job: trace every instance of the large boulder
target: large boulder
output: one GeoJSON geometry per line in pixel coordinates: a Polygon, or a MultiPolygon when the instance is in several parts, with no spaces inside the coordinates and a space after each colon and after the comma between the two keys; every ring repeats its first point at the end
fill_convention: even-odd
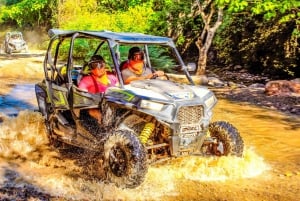
{"type": "Polygon", "coordinates": [[[265,93],[268,95],[300,95],[300,82],[296,79],[294,80],[289,81],[287,80],[276,80],[267,82],[265,86],[265,93]]]}

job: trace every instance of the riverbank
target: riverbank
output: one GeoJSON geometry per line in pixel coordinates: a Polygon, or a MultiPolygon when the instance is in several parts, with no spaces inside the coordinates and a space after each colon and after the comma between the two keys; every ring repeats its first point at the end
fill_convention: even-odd
{"type": "Polygon", "coordinates": [[[288,93],[276,95],[267,95],[265,92],[265,86],[271,79],[265,76],[261,75],[255,75],[251,74],[246,71],[230,71],[225,69],[221,70],[223,71],[212,69],[208,72],[208,76],[211,76],[221,80],[221,83],[218,84],[211,88],[215,93],[218,98],[226,99],[231,101],[248,103],[273,110],[276,110],[288,114],[295,115],[300,117],[300,94],[292,93],[288,93]]]}
{"type": "Polygon", "coordinates": [[[0,54],[0,95],[5,95],[9,93],[16,84],[22,84],[35,83],[43,79],[44,74],[43,69],[43,65],[42,67],[44,56],[44,51],[36,50],[30,50],[30,52],[25,54],[14,54],[10,55],[4,54],[0,54]]]}
{"type": "Polygon", "coordinates": [[[236,89],[224,88],[223,89],[217,88],[212,88],[212,89],[215,93],[218,98],[225,99],[236,102],[242,102],[247,103],[261,107],[279,111],[290,115],[295,115],[300,117],[300,97],[298,96],[267,96],[264,91],[266,91],[261,87],[257,88],[253,88],[249,87],[251,88],[240,88],[236,89]]]}

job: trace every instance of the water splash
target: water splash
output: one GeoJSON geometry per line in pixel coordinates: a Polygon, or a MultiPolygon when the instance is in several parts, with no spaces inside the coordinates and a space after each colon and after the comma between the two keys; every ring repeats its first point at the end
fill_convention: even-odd
{"type": "Polygon", "coordinates": [[[167,165],[162,168],[168,168],[170,173],[177,178],[181,179],[181,178],[199,181],[223,181],[242,178],[247,178],[256,176],[269,169],[269,166],[264,162],[263,158],[259,156],[255,153],[253,149],[246,149],[244,152],[244,156],[242,157],[229,156],[223,157],[207,157],[191,156],[180,159],[174,160],[171,165],[167,165]]]}
{"type": "Polygon", "coordinates": [[[10,118],[4,115],[5,114],[0,115],[4,121],[0,124],[0,156],[7,158],[12,158],[16,156],[28,158],[30,159],[33,152],[40,148],[44,145],[48,143],[47,137],[46,137],[44,128],[43,119],[40,113],[34,112],[27,110],[25,110],[20,112],[17,118],[10,118]]]}
{"type": "Polygon", "coordinates": [[[108,184],[95,180],[87,180],[80,176],[81,168],[77,166],[74,160],[63,158],[55,151],[48,146],[48,140],[45,131],[42,116],[37,112],[25,110],[20,112],[17,117],[8,117],[2,114],[3,121],[0,125],[0,164],[2,168],[8,168],[12,169],[20,175],[17,182],[29,182],[40,189],[44,189],[48,193],[55,196],[78,200],[82,199],[93,200],[159,200],[165,196],[175,196],[179,193],[177,188],[179,183],[186,181],[201,181],[205,182],[216,181],[225,181],[258,176],[269,168],[262,157],[258,156],[252,148],[246,148],[242,158],[230,156],[231,157],[223,157],[209,158],[197,156],[192,156],[174,159],[159,165],[149,167],[145,182],[136,189],[120,189],[112,184],[108,184]],[[10,164],[5,162],[10,160],[10,164]]]}

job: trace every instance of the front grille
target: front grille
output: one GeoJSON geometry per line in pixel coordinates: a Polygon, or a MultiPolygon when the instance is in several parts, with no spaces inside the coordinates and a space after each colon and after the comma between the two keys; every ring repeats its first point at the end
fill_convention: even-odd
{"type": "Polygon", "coordinates": [[[186,106],[179,108],[179,110],[177,116],[178,121],[179,119],[180,124],[188,124],[199,123],[200,119],[201,120],[203,113],[203,107],[199,105],[197,106],[186,106]]]}

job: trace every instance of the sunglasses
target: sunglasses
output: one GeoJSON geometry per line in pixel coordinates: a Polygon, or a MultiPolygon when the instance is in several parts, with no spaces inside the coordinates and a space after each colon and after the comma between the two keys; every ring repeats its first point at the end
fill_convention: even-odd
{"type": "Polygon", "coordinates": [[[104,68],[105,66],[105,62],[104,62],[100,60],[97,60],[89,62],[90,65],[92,69],[98,68],[101,69],[99,68],[104,68]]]}

